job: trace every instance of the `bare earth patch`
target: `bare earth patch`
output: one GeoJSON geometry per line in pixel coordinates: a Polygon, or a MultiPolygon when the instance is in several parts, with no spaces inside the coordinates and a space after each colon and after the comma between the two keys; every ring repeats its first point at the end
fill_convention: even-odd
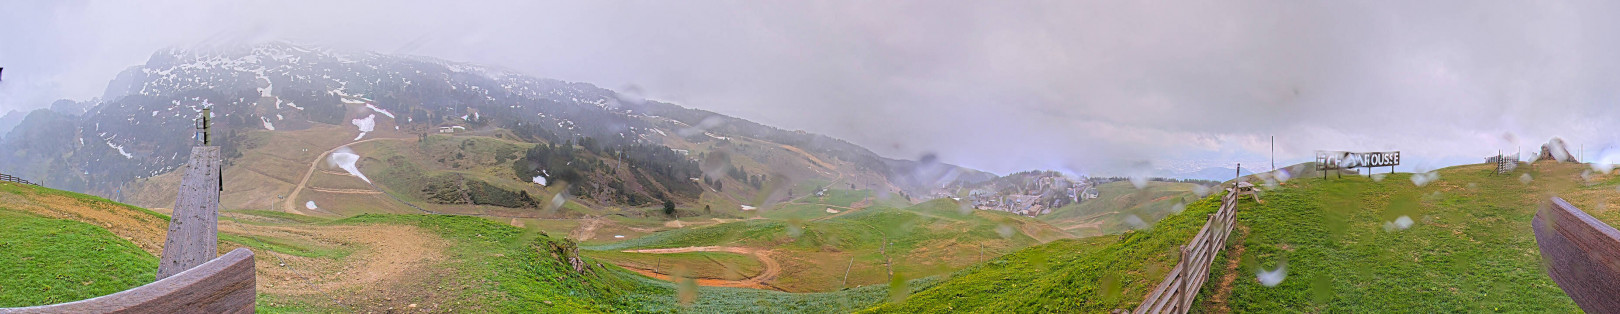
{"type": "MultiPolygon", "coordinates": [[[[705,247],[692,247],[657,249],[631,250],[622,251],[630,253],[665,254],[693,252],[723,252],[750,255],[760,260],[764,268],[759,275],[743,280],[730,280],[699,278],[695,280],[697,284],[702,286],[747,288],[771,290],[780,290],[765,283],[774,279],[782,273],[782,266],[770,256],[770,251],[751,248],[735,247],[703,246],[705,247]]],[[[628,269],[655,279],[672,281],[671,276],[645,269],[625,267],[628,269]]]]}
{"type": "Polygon", "coordinates": [[[428,310],[437,309],[452,303],[459,298],[459,291],[445,291],[447,278],[455,278],[455,270],[440,266],[448,260],[445,250],[451,245],[448,241],[414,226],[394,225],[328,226],[262,226],[220,221],[220,231],[224,233],[296,243],[317,249],[351,251],[348,255],[339,258],[327,257],[308,257],[255,248],[257,268],[257,288],[262,296],[270,296],[285,300],[300,300],[320,307],[339,308],[355,311],[384,311],[412,309],[411,304],[416,304],[418,309],[428,310]]]}

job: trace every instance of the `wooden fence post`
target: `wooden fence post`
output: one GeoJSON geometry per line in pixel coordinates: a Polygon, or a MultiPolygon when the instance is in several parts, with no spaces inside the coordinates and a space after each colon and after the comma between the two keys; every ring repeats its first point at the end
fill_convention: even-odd
{"type": "Polygon", "coordinates": [[[210,147],[206,146],[193,148],[182,179],[167,235],[156,278],[160,280],[202,264],[217,257],[217,225],[220,189],[218,185],[220,153],[219,147],[210,147]]]}

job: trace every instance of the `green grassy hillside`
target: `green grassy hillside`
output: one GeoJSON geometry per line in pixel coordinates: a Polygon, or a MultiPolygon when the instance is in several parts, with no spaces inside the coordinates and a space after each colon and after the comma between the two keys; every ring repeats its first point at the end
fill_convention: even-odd
{"type": "Polygon", "coordinates": [[[0,204],[0,241],[0,307],[16,307],[52,304],[86,299],[109,294],[139,286],[153,281],[158,264],[157,258],[131,243],[95,225],[67,219],[53,219],[8,209],[4,204],[0,204]]]}
{"type": "Polygon", "coordinates": [[[1149,181],[1147,185],[1139,189],[1126,180],[1098,185],[1098,198],[1062,207],[1036,217],[1076,235],[1085,236],[1094,236],[1106,234],[1115,234],[1133,229],[1126,217],[1135,216],[1144,223],[1150,224],[1176,212],[1176,205],[1184,205],[1197,197],[1193,192],[1198,185],[1189,183],[1149,181]]]}
{"type": "Polygon", "coordinates": [[[752,219],[700,227],[669,230],[611,244],[587,246],[592,251],[713,246],[743,247],[767,250],[784,266],[783,274],[767,284],[777,289],[800,292],[825,291],[890,282],[894,277],[919,278],[944,274],[1016,249],[1066,237],[1060,230],[1030,218],[990,211],[964,211],[958,203],[945,199],[927,202],[902,209],[878,206],[816,219],[752,219]]]}
{"type": "MultiPolygon", "coordinates": [[[[1237,209],[1238,226],[1218,259],[1194,306],[1196,312],[1576,312],[1580,311],[1544,273],[1529,221],[1549,196],[1561,196],[1609,224],[1619,224],[1620,176],[1592,173],[1586,165],[1543,163],[1506,175],[1493,175],[1490,165],[1458,166],[1437,171],[1438,180],[1418,186],[1409,174],[1335,178],[1303,177],[1282,183],[1275,189],[1262,192],[1263,204],[1244,198],[1237,209]],[[1257,279],[1257,272],[1285,267],[1286,276],[1277,286],[1267,287],[1257,279]]],[[[897,304],[881,304],[868,312],[1097,312],[1134,308],[1176,261],[1175,248],[1188,241],[1218,204],[1212,196],[1189,204],[1185,212],[1164,218],[1149,229],[1078,240],[1064,240],[1031,247],[952,274],[950,278],[897,304]]]]}
{"type": "Polygon", "coordinates": [[[1199,307],[1246,312],[1306,311],[1321,312],[1578,312],[1576,306],[1544,272],[1530,223],[1537,209],[1549,196],[1562,196],[1611,224],[1619,222],[1613,210],[1601,205],[1616,199],[1615,180],[1612,176],[1581,177],[1589,169],[1582,165],[1542,163],[1508,175],[1494,175],[1490,165],[1461,166],[1438,170],[1439,180],[1418,187],[1411,179],[1412,174],[1393,174],[1378,181],[1364,177],[1294,180],[1264,195],[1265,203],[1241,206],[1236,214],[1239,227],[1226,253],[1212,272],[1212,278],[1233,277],[1229,285],[1213,279],[1204,288],[1199,307]],[[1265,287],[1253,278],[1258,269],[1273,269],[1286,261],[1287,278],[1276,287],[1265,287]],[[1411,225],[1403,229],[1398,223],[1405,216],[1411,225]]]}
{"type": "MultiPolygon", "coordinates": [[[[666,282],[647,278],[601,260],[584,257],[584,272],[576,272],[567,264],[573,242],[475,217],[422,215],[383,215],[369,214],[326,223],[337,225],[409,225],[424,229],[454,243],[448,252],[450,258],[439,266],[452,271],[423,285],[391,288],[424,295],[450,294],[442,300],[453,300],[457,305],[440,308],[455,311],[485,311],[515,313],[654,312],[812,313],[850,311],[871,306],[888,299],[891,292],[887,285],[876,285],[834,292],[801,294],[752,289],[704,287],[666,282]]],[[[260,309],[269,312],[348,311],[373,307],[352,307],[333,302],[328,296],[265,296],[261,294],[260,309]]],[[[928,288],[933,280],[912,280],[904,287],[907,292],[928,288]]],[[[398,298],[419,298],[423,296],[407,294],[398,298]]],[[[416,302],[401,300],[394,303],[416,302]]]]}
{"type": "Polygon", "coordinates": [[[1175,263],[1178,247],[1190,239],[1219,205],[1216,195],[1189,204],[1185,212],[1167,217],[1149,229],[1106,236],[1058,241],[1024,249],[957,272],[940,284],[912,295],[902,302],[884,304],[866,311],[878,313],[967,313],[1050,312],[1054,313],[1099,312],[1134,308],[1148,291],[1158,284],[1175,263]]]}

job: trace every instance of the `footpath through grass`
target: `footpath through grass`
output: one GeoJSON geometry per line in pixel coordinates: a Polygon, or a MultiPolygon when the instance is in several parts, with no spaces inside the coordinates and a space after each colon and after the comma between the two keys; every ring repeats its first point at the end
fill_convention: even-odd
{"type": "Polygon", "coordinates": [[[154,281],[159,259],[129,242],[97,226],[72,220],[47,218],[5,209],[5,204],[0,204],[0,248],[0,307],[16,307],[42,305],[82,300],[105,295],[140,286],[154,281]]]}

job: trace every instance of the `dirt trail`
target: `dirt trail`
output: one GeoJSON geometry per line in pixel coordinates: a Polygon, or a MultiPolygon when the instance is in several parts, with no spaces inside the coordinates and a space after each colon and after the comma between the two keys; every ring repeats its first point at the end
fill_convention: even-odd
{"type": "Polygon", "coordinates": [[[374,190],[364,189],[334,189],[330,188],[308,187],[312,191],[327,193],[344,194],[366,194],[370,195],[383,194],[382,192],[374,190]]]}
{"type": "Polygon", "coordinates": [[[583,219],[578,227],[570,232],[568,236],[576,241],[585,241],[595,237],[595,230],[604,224],[604,219],[599,217],[583,219]]]}
{"type": "Polygon", "coordinates": [[[385,286],[407,286],[432,279],[433,266],[447,260],[444,251],[450,245],[447,241],[412,226],[390,225],[338,226],[263,226],[220,221],[220,232],[256,238],[289,241],[318,249],[352,250],[350,254],[341,258],[305,257],[267,250],[255,250],[259,257],[257,288],[263,293],[298,295],[332,293],[354,288],[367,288],[385,286]]]}
{"type": "Polygon", "coordinates": [[[780,147],[786,150],[797,153],[816,164],[816,165],[831,171],[835,169],[833,166],[823,161],[817,157],[796,147],[783,144],[765,141],[771,143],[776,144],[780,147]]]}
{"type": "MultiPolygon", "coordinates": [[[[695,280],[697,284],[702,286],[747,288],[769,290],[780,290],[765,283],[772,280],[781,274],[781,266],[776,260],[770,257],[771,251],[742,247],[703,246],[704,247],[691,247],[656,249],[632,250],[622,251],[630,253],[665,254],[695,252],[723,252],[750,255],[761,261],[764,268],[759,275],[744,280],[700,279],[695,280]]],[[[668,275],[656,273],[650,270],[626,267],[631,270],[656,279],[672,281],[672,278],[668,275]]]]}
{"type": "Polygon", "coordinates": [[[843,211],[832,215],[812,219],[811,221],[819,221],[838,217],[870,207],[870,202],[874,199],[871,197],[867,198],[857,202],[850,207],[821,204],[809,204],[814,205],[825,206],[831,208],[839,208],[843,211]],[[864,206],[856,206],[862,204],[860,203],[869,203],[864,206]]]}
{"type": "Polygon", "coordinates": [[[1230,313],[1231,310],[1228,305],[1228,301],[1232,292],[1232,286],[1238,276],[1237,269],[1242,256],[1246,252],[1246,247],[1242,244],[1249,232],[1248,226],[1238,225],[1239,236],[1232,240],[1236,241],[1234,246],[1228,254],[1229,258],[1225,267],[1225,275],[1221,278],[1217,288],[1209,302],[1212,306],[1211,312],[1218,313],[1230,313]]]}
{"type": "Polygon", "coordinates": [[[286,212],[309,216],[313,216],[297,208],[297,204],[303,204],[297,201],[297,197],[307,185],[309,181],[318,168],[322,161],[326,159],[328,155],[339,149],[351,145],[380,140],[404,140],[399,138],[373,138],[352,142],[327,150],[316,157],[315,160],[311,161],[308,169],[300,181],[296,184],[294,189],[287,197],[287,201],[284,206],[286,212]]]}

